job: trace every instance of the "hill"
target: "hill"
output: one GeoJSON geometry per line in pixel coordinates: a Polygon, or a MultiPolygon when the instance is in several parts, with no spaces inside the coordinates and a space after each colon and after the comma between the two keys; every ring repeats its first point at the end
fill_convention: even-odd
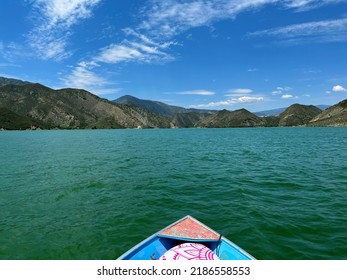
{"type": "Polygon", "coordinates": [[[0,129],[11,130],[21,130],[32,129],[36,129],[40,127],[43,128],[47,128],[46,125],[38,121],[36,121],[29,117],[19,115],[12,111],[6,108],[0,108],[0,129]]]}
{"type": "Polygon", "coordinates": [[[289,107],[282,113],[279,116],[279,126],[300,126],[305,125],[316,116],[321,113],[320,109],[314,106],[310,105],[308,105],[294,104],[289,107]]]}
{"type": "Polygon", "coordinates": [[[142,100],[128,95],[120,98],[113,102],[101,98],[85,90],[68,88],[55,90],[40,84],[0,77],[0,129],[68,129],[113,128],[159,128],[182,127],[243,127],[284,126],[347,126],[347,101],[345,100],[323,111],[314,106],[294,104],[286,109],[278,116],[268,116],[260,117],[244,109],[232,111],[225,110],[219,111],[188,109],[176,106],[171,106],[164,103],[148,100],[142,100]]]}
{"type": "Polygon", "coordinates": [[[287,109],[285,106],[284,108],[280,108],[268,110],[256,112],[254,112],[254,114],[260,117],[277,116],[278,116],[282,113],[287,109]]]}
{"type": "Polygon", "coordinates": [[[158,101],[146,100],[141,99],[128,95],[126,95],[112,101],[113,102],[119,104],[124,104],[136,106],[144,109],[156,114],[164,116],[170,116],[176,113],[183,113],[188,112],[188,110],[182,107],[172,106],[166,104],[158,101]]]}
{"type": "Polygon", "coordinates": [[[159,127],[169,127],[167,120],[162,120],[159,115],[155,121],[153,115],[149,112],[144,110],[124,108],[112,103],[105,99],[102,99],[84,90],[76,89],[66,89],[54,90],[39,84],[28,84],[20,85],[8,84],[0,88],[0,107],[5,108],[18,115],[23,117],[27,117],[40,123],[44,124],[44,128],[72,129],[95,128],[116,128],[159,127]]]}
{"type": "Polygon", "coordinates": [[[189,128],[196,127],[197,124],[205,118],[212,115],[209,113],[192,112],[188,112],[186,113],[177,113],[169,117],[170,120],[174,127],[181,128],[189,128]]]}
{"type": "Polygon", "coordinates": [[[156,114],[167,117],[172,116],[176,114],[187,113],[213,113],[217,111],[208,110],[190,109],[189,109],[177,106],[174,106],[166,104],[162,102],[149,100],[140,99],[130,95],[126,95],[112,101],[113,103],[120,104],[126,104],[136,106],[144,109],[156,114]]]}
{"type": "MultiPolygon", "coordinates": [[[[285,111],[288,107],[282,107],[284,108],[279,108],[268,110],[256,112],[254,112],[254,114],[260,117],[278,116],[285,111]]],[[[318,109],[324,110],[330,107],[330,105],[317,105],[314,107],[320,108],[318,109]]]]}
{"type": "Polygon", "coordinates": [[[204,118],[195,125],[201,127],[205,127],[210,128],[214,127],[216,128],[239,127],[255,127],[266,126],[266,121],[263,119],[253,114],[245,109],[242,109],[233,111],[224,110],[220,111],[213,115],[208,116],[204,118]]]}
{"type": "Polygon", "coordinates": [[[22,85],[29,84],[29,82],[24,81],[16,79],[1,77],[0,78],[0,87],[6,85],[10,84],[15,85],[22,85]]]}
{"type": "Polygon", "coordinates": [[[344,100],[335,105],[330,107],[322,112],[318,115],[313,118],[308,124],[308,126],[347,126],[347,99],[344,100]]]}

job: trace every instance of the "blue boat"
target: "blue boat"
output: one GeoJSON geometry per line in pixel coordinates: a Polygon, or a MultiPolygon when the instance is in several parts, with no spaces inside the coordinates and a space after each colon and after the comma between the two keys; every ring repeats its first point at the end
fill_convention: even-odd
{"type": "Polygon", "coordinates": [[[254,260],[255,258],[232,242],[218,233],[208,227],[191,216],[186,216],[149,237],[119,257],[118,260],[254,260]]]}

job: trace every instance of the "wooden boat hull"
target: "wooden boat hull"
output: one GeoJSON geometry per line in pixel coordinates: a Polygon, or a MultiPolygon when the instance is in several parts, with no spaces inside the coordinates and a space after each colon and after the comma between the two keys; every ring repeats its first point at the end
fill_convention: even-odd
{"type": "Polygon", "coordinates": [[[118,258],[120,260],[157,260],[168,251],[172,248],[180,244],[188,242],[202,244],[208,248],[222,260],[251,260],[255,258],[232,242],[190,216],[187,216],[182,219],[165,228],[157,233],[149,237],[134,247],[118,258]]]}

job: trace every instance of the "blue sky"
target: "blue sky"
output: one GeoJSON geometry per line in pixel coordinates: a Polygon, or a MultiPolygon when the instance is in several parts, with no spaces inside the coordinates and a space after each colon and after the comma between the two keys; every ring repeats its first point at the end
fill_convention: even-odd
{"type": "Polygon", "coordinates": [[[41,83],[53,88],[73,87],[85,89],[104,98],[112,100],[126,94],[145,99],[157,100],[173,105],[206,109],[222,109],[235,110],[244,107],[252,112],[288,106],[294,103],[331,105],[347,98],[347,0],[213,0],[18,0],[0,1],[0,76],[10,77],[41,83]]]}

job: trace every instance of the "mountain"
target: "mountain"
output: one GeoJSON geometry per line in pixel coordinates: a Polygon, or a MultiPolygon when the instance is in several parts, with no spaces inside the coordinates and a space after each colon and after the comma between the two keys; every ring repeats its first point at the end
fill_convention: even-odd
{"type": "Polygon", "coordinates": [[[123,104],[119,104],[118,107],[120,107],[123,111],[125,113],[133,118],[134,118],[141,122],[143,124],[138,126],[138,127],[145,128],[170,128],[174,126],[170,121],[169,119],[163,116],[157,115],[149,111],[139,107],[132,105],[123,104]]]}
{"type": "Polygon", "coordinates": [[[225,110],[219,111],[214,111],[191,109],[168,105],[160,102],[138,99],[131,96],[125,96],[114,102],[103,99],[85,90],[68,88],[55,90],[40,84],[0,77],[0,129],[68,129],[113,128],[160,128],[183,127],[245,127],[286,126],[347,126],[347,99],[323,111],[314,106],[294,104],[286,109],[278,116],[272,116],[260,117],[244,109],[232,111],[225,110]]]}
{"type": "Polygon", "coordinates": [[[268,110],[256,112],[254,112],[254,114],[260,117],[274,116],[278,116],[287,109],[285,106],[284,108],[280,108],[268,110]]]}
{"type": "Polygon", "coordinates": [[[310,105],[308,105],[294,104],[289,107],[282,113],[279,116],[279,126],[300,126],[305,125],[316,116],[321,113],[320,109],[314,106],[310,105]]]}
{"type": "Polygon", "coordinates": [[[217,111],[206,110],[192,109],[183,108],[183,107],[169,105],[158,101],[156,101],[140,99],[130,95],[126,95],[112,101],[113,103],[120,104],[124,104],[133,105],[144,109],[150,111],[155,114],[157,114],[163,116],[173,116],[174,114],[187,113],[195,112],[196,113],[213,113],[217,111]]]}
{"type": "Polygon", "coordinates": [[[347,99],[344,100],[335,105],[330,107],[322,112],[318,115],[313,118],[308,124],[308,126],[347,126],[347,99]]]}
{"type": "Polygon", "coordinates": [[[197,123],[201,121],[205,118],[211,115],[210,113],[190,112],[186,112],[188,113],[176,113],[168,118],[170,119],[170,120],[174,127],[183,128],[188,128],[195,127],[197,123]]]}
{"type": "Polygon", "coordinates": [[[42,128],[46,128],[48,127],[44,124],[29,117],[19,115],[12,111],[6,108],[0,108],[0,129],[11,130],[21,130],[32,129],[36,129],[40,127],[42,128]]]}
{"type": "Polygon", "coordinates": [[[224,110],[220,111],[213,115],[208,116],[203,119],[196,124],[196,126],[201,127],[205,127],[210,128],[214,127],[216,128],[239,127],[253,127],[266,126],[266,121],[263,119],[253,114],[245,109],[241,109],[233,111],[224,110]]]}
{"type": "Polygon", "coordinates": [[[119,104],[123,104],[132,105],[145,109],[153,113],[164,116],[168,116],[172,115],[176,113],[183,113],[188,112],[188,110],[182,107],[175,106],[171,106],[161,102],[156,101],[146,100],[140,99],[129,95],[125,95],[111,102],[113,102],[119,104]]]}
{"type": "MultiPolygon", "coordinates": [[[[278,116],[285,111],[288,107],[282,107],[284,108],[279,108],[268,110],[256,112],[254,112],[254,114],[260,117],[277,116],[278,116]]],[[[318,109],[324,110],[330,107],[330,105],[317,105],[314,107],[320,108],[318,109]]]]}
{"type": "Polygon", "coordinates": [[[28,84],[18,85],[10,84],[0,87],[0,108],[5,108],[18,115],[38,122],[44,124],[44,128],[78,129],[87,128],[134,128],[141,127],[145,128],[150,127],[171,127],[168,121],[159,116],[155,116],[151,113],[145,110],[125,108],[112,103],[105,99],[102,99],[84,90],[78,89],[66,89],[54,90],[39,84],[28,84]]]}
{"type": "Polygon", "coordinates": [[[24,81],[16,79],[1,77],[0,78],[0,87],[6,85],[10,84],[15,85],[22,85],[29,84],[29,82],[24,81]]]}

